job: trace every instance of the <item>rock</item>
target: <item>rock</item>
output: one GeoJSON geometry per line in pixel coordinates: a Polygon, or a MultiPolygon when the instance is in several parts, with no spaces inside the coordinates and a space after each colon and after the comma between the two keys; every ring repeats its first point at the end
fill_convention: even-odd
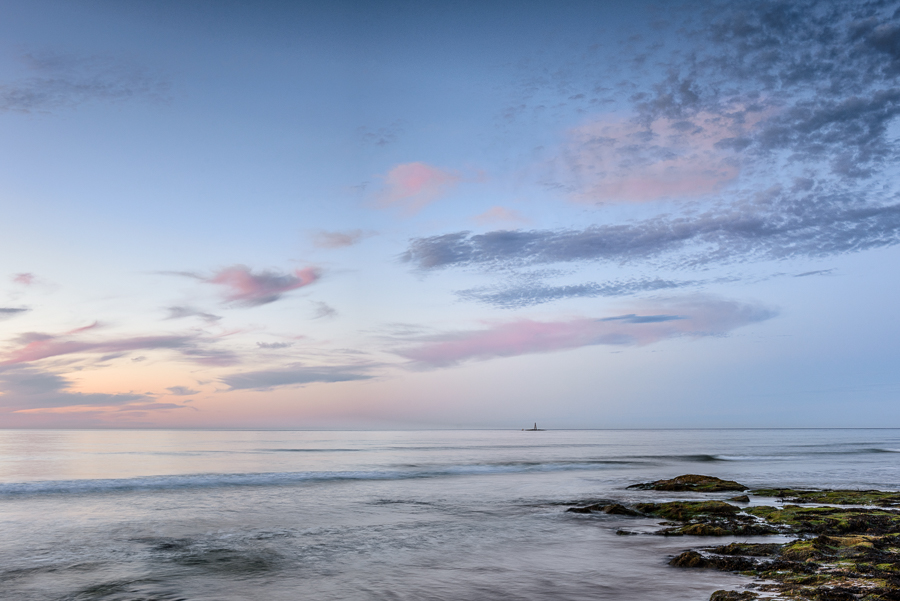
{"type": "Polygon", "coordinates": [[[566,512],[585,514],[600,511],[609,514],[635,516],[641,516],[643,514],[616,503],[603,505],[597,504],[579,507],[572,507],[566,510],[566,512]]]}
{"type": "Polygon", "coordinates": [[[605,513],[609,514],[618,515],[638,516],[643,515],[638,512],[630,509],[620,504],[613,504],[604,506],[601,510],[605,513]]]}
{"type": "Polygon", "coordinates": [[[671,520],[686,521],[706,516],[732,517],[740,511],[737,507],[721,501],[677,501],[664,503],[639,503],[635,508],[642,513],[657,516],[671,520]]]}
{"type": "Polygon", "coordinates": [[[714,477],[692,474],[687,474],[668,480],[660,480],[649,483],[636,484],[628,487],[630,489],[665,491],[675,492],[682,491],[707,492],[738,491],[747,491],[748,487],[733,481],[724,480],[714,477]]]}
{"type": "Polygon", "coordinates": [[[731,534],[731,532],[719,526],[714,526],[707,524],[697,523],[679,529],[679,533],[684,535],[699,536],[722,536],[731,534]]]}
{"type": "Polygon", "coordinates": [[[706,559],[699,553],[695,551],[685,551],[670,560],[669,565],[676,567],[697,568],[707,567],[708,564],[706,559]]]}
{"type": "Polygon", "coordinates": [[[732,543],[722,546],[709,548],[708,551],[719,555],[740,556],[761,557],[774,555],[782,548],[782,544],[770,543],[732,543]]]}
{"type": "Polygon", "coordinates": [[[750,501],[749,496],[747,495],[739,495],[741,496],[737,496],[729,498],[728,500],[733,502],[744,503],[749,503],[750,501]]]}
{"type": "Polygon", "coordinates": [[[620,529],[616,531],[615,535],[626,536],[636,535],[639,533],[620,529]]]}
{"type": "Polygon", "coordinates": [[[780,525],[793,532],[808,534],[843,535],[856,534],[879,535],[900,533],[900,511],[884,509],[843,508],[835,507],[805,507],[794,505],[787,505],[780,508],[762,506],[747,508],[747,512],[764,519],[771,523],[780,525]]]}
{"type": "Polygon", "coordinates": [[[900,505],[900,493],[871,490],[860,491],[856,490],[806,490],[784,489],[760,489],[752,491],[753,495],[780,498],[783,502],[807,504],[811,503],[822,504],[847,505],[872,505],[886,507],[896,506],[900,505]]]}
{"type": "Polygon", "coordinates": [[[718,590],[713,593],[710,598],[710,601],[747,601],[759,598],[758,594],[748,591],[739,592],[735,591],[718,590]]]}

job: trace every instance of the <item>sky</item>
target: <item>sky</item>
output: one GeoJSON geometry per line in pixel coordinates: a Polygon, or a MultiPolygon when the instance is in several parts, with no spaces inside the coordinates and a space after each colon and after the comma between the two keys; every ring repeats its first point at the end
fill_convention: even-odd
{"type": "Polygon", "coordinates": [[[834,1],[656,2],[554,1],[106,1],[0,1],[0,428],[524,428],[615,428],[900,426],[900,272],[900,2],[834,1]]]}

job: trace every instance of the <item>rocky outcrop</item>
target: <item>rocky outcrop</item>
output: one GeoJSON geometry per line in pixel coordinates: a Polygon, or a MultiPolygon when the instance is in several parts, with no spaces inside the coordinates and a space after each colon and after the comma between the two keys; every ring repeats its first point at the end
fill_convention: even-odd
{"type": "Polygon", "coordinates": [[[688,491],[695,492],[710,492],[743,491],[749,488],[734,481],[720,479],[716,477],[692,474],[687,474],[670,479],[632,485],[627,488],[631,489],[682,492],[688,491]]]}
{"type": "MultiPolygon", "coordinates": [[[[763,598],[803,601],[900,601],[900,511],[887,508],[900,504],[900,492],[829,490],[770,489],[752,490],[750,494],[728,499],[736,503],[749,504],[751,496],[776,498],[797,503],[775,507],[765,505],[740,507],[720,500],[678,501],[655,503],[638,503],[631,507],[616,503],[598,504],[570,508],[566,511],[578,513],[604,512],[609,514],[663,518],[665,527],[653,533],[670,536],[699,536],[793,534],[797,539],[784,544],[734,542],[724,545],[689,549],[673,557],[669,563],[674,567],[686,569],[714,569],[737,572],[762,579],[745,591],[715,591],[709,601],[744,601],[763,598]],[[818,506],[805,506],[799,503],[814,503],[818,506]]],[[[706,476],[687,475],[629,487],[645,490],[711,492],[747,489],[738,483],[706,476]]],[[[637,534],[619,529],[616,534],[637,534]]]]}

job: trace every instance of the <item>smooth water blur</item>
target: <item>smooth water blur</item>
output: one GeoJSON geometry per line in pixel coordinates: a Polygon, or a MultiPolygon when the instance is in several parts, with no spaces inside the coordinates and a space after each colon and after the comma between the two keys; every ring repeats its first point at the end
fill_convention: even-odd
{"type": "Polygon", "coordinates": [[[93,431],[0,431],[0,598],[21,600],[329,599],[568,599],[707,599],[715,589],[740,587],[751,580],[734,574],[669,568],[668,557],[702,541],[695,539],[615,535],[618,528],[650,529],[657,521],[619,516],[565,514],[566,503],[598,499],[629,501],[692,496],[625,490],[629,484],[687,473],[700,473],[735,479],[748,485],[900,489],[900,430],[634,430],[630,431],[429,431],[403,432],[93,431]]]}

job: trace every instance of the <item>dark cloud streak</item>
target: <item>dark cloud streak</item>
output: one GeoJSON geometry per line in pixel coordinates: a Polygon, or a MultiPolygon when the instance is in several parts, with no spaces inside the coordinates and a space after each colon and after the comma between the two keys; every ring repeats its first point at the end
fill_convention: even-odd
{"type": "Polygon", "coordinates": [[[457,295],[462,299],[490,304],[500,308],[511,309],[520,308],[568,298],[617,297],[652,291],[665,290],[695,286],[703,282],[697,281],[675,281],[656,278],[625,281],[613,281],[600,283],[592,282],[571,285],[553,286],[533,282],[499,288],[478,288],[459,291],[457,295]]]}
{"type": "Polygon", "coordinates": [[[139,98],[161,100],[167,96],[169,84],[145,69],[102,57],[81,57],[59,54],[26,54],[22,58],[28,72],[28,76],[0,87],[0,111],[31,113],[36,112],[50,112],[64,108],[72,108],[90,101],[121,101],[139,98]]]}
{"type": "Polygon", "coordinates": [[[763,259],[815,258],[894,245],[900,242],[900,204],[864,204],[851,195],[810,193],[799,196],[777,187],[749,201],[719,206],[697,215],[661,216],[626,225],[597,225],[582,229],[496,231],[474,235],[466,231],[412,240],[401,259],[423,270],[471,266],[494,267],[513,267],[582,261],[598,261],[623,265],[640,261],[654,260],[677,268],[763,259]]]}
{"type": "Polygon", "coordinates": [[[289,368],[238,373],[222,377],[221,381],[230,387],[230,390],[241,390],[245,389],[264,390],[284,386],[314,383],[331,383],[371,379],[373,376],[362,373],[360,368],[339,366],[311,367],[298,366],[289,368]]]}

